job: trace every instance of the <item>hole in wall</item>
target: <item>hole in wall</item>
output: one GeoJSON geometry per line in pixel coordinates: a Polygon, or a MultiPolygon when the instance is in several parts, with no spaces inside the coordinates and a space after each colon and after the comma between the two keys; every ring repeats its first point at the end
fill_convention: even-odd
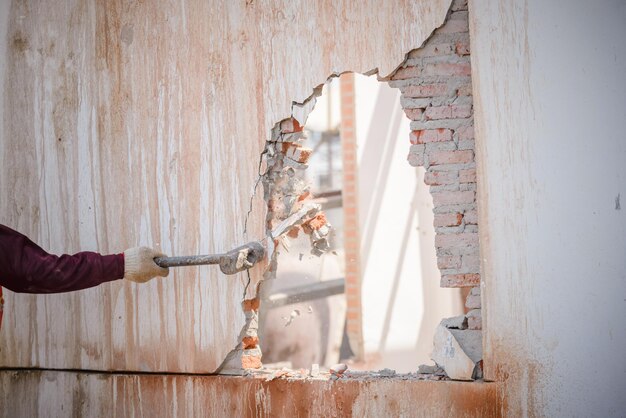
{"type": "Polygon", "coordinates": [[[263,179],[268,206],[267,231],[274,239],[266,278],[285,277],[261,282],[261,337],[265,346],[265,365],[309,368],[316,364],[330,365],[335,359],[348,361],[351,369],[393,368],[397,371],[415,371],[431,345],[438,368],[419,366],[417,378],[433,378],[442,370],[451,378],[465,381],[482,377],[480,279],[473,127],[473,114],[466,1],[454,1],[445,22],[419,49],[410,52],[400,67],[387,79],[389,86],[374,82],[376,92],[360,93],[359,75],[343,74],[333,99],[334,76],[314,90],[313,95],[302,104],[294,103],[292,117],[277,124],[264,152],[266,169],[263,179]],[[303,125],[324,89],[330,92],[320,118],[326,122],[321,131],[307,125],[314,149],[304,145],[303,125]],[[335,184],[337,161],[341,161],[341,216],[327,216],[321,208],[338,195],[335,184]],[[310,260],[302,250],[300,231],[304,232],[314,255],[322,256],[314,268],[296,269],[294,255],[300,263],[310,260]],[[411,145],[408,160],[411,167],[393,155],[409,129],[411,145]],[[315,162],[316,149],[329,149],[322,161],[326,171],[312,170],[313,178],[306,177],[309,160],[315,162]],[[432,312],[448,304],[434,302],[426,291],[447,292],[453,312],[432,312]],[[434,338],[420,338],[425,321],[436,327],[434,338]],[[341,296],[336,302],[314,307],[309,301],[341,296]],[[391,174],[401,167],[410,171],[393,180],[391,174]],[[343,321],[343,332],[331,331],[331,324],[343,321]],[[335,140],[321,139],[335,137],[338,125],[342,156],[335,140]],[[332,108],[339,95],[339,124],[332,108]],[[467,313],[439,321],[440,317],[463,313],[463,301],[467,313]],[[335,217],[336,231],[331,230],[328,217],[335,217]],[[412,121],[407,129],[402,112],[412,121]],[[359,127],[364,114],[368,128],[359,127]],[[416,329],[422,344],[412,339],[416,329]],[[441,280],[427,280],[431,272],[441,280]],[[360,106],[356,98],[360,96],[367,98],[360,106]],[[338,244],[329,244],[328,238],[335,238],[338,244]],[[459,287],[466,289],[461,300],[459,287]],[[336,260],[326,262],[331,253],[336,260]],[[330,315],[343,310],[345,315],[330,315]],[[378,120],[387,112],[386,121],[378,120]],[[300,332],[294,332],[300,322],[300,332]]]}
{"type": "Polygon", "coordinates": [[[326,83],[304,127],[305,145],[311,152],[306,169],[293,171],[306,186],[298,191],[311,194],[314,202],[320,204],[332,229],[329,250],[318,256],[310,253],[309,238],[304,234],[288,236],[278,246],[276,277],[264,286],[260,310],[260,330],[265,364],[295,368],[310,368],[312,364],[329,367],[339,362],[347,362],[352,369],[373,370],[388,368],[402,373],[416,371],[419,364],[429,364],[434,331],[441,318],[462,314],[461,298],[458,289],[440,289],[434,241],[432,198],[423,180],[425,169],[406,164],[406,136],[411,127],[401,107],[399,91],[371,77],[347,73],[326,83]]]}

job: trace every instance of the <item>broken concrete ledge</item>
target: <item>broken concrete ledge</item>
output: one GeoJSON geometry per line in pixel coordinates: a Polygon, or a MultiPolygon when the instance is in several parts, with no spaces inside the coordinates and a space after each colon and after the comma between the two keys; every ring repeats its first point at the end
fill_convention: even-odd
{"type": "Polygon", "coordinates": [[[115,416],[232,416],[245,417],[262,416],[285,417],[332,416],[400,416],[423,417],[453,416],[458,417],[497,417],[501,415],[498,409],[498,383],[388,379],[380,380],[300,380],[292,381],[280,379],[265,382],[265,378],[221,376],[166,374],[126,374],[76,371],[34,370],[1,370],[0,378],[0,417],[45,416],[64,416],[71,415],[88,417],[115,416]]]}

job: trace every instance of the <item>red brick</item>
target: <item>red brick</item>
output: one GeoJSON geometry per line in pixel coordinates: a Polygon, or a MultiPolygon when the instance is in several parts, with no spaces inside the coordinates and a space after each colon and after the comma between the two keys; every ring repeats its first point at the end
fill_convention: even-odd
{"type": "Polygon", "coordinates": [[[429,157],[429,161],[430,165],[451,164],[455,164],[468,163],[473,162],[474,158],[474,154],[472,150],[456,150],[454,151],[441,151],[433,152],[429,157]]]}
{"type": "Polygon", "coordinates": [[[432,193],[434,205],[437,206],[449,205],[460,204],[473,203],[475,199],[475,191],[444,191],[442,192],[438,192],[432,193]]]}
{"type": "Polygon", "coordinates": [[[293,118],[289,118],[281,122],[281,126],[280,124],[282,134],[283,133],[290,133],[299,132],[303,130],[303,127],[299,124],[297,120],[293,118]]]}
{"type": "Polygon", "coordinates": [[[247,336],[242,339],[242,348],[244,349],[255,348],[258,344],[258,337],[254,336],[247,336]]]}
{"type": "Polygon", "coordinates": [[[243,301],[243,310],[246,311],[254,311],[258,310],[260,303],[260,302],[259,298],[256,298],[252,299],[248,299],[243,301]]]}
{"type": "Polygon", "coordinates": [[[421,120],[423,112],[423,109],[417,108],[413,108],[415,109],[404,109],[404,111],[408,118],[412,120],[421,120]]]}
{"type": "Polygon", "coordinates": [[[451,105],[447,106],[443,106],[431,107],[427,108],[425,112],[425,116],[427,120],[449,119],[460,118],[468,118],[471,114],[471,105],[451,105]]]}
{"type": "Polygon", "coordinates": [[[433,186],[451,184],[455,184],[458,179],[458,175],[456,171],[429,171],[425,173],[424,180],[425,184],[433,186]]]}
{"type": "Polygon", "coordinates": [[[473,169],[464,169],[459,171],[459,182],[462,183],[475,183],[476,181],[476,169],[472,168],[473,169]]]}
{"type": "Polygon", "coordinates": [[[447,85],[444,83],[436,83],[438,84],[416,85],[409,86],[404,90],[403,94],[405,97],[416,98],[422,98],[438,96],[445,96],[447,93],[447,85]]]}
{"type": "Polygon", "coordinates": [[[291,146],[286,154],[289,158],[299,163],[305,164],[311,156],[312,149],[298,146],[295,147],[291,146]]]}
{"type": "Polygon", "coordinates": [[[466,233],[454,234],[437,234],[435,237],[435,246],[439,248],[450,248],[473,247],[477,247],[479,243],[478,233],[474,233],[464,232],[466,233]]]}
{"type": "Polygon", "coordinates": [[[440,128],[436,129],[422,130],[412,131],[410,135],[410,140],[411,144],[419,144],[431,142],[435,142],[452,141],[452,131],[449,129],[440,128]]]}
{"type": "Polygon", "coordinates": [[[455,269],[460,267],[461,265],[461,257],[459,256],[443,256],[437,258],[437,264],[439,269],[455,269]]]}
{"type": "Polygon", "coordinates": [[[464,127],[460,127],[455,130],[457,134],[459,140],[469,140],[474,139],[474,127],[472,126],[466,126],[464,127]]]}
{"type": "Polygon", "coordinates": [[[469,42],[465,41],[458,41],[455,46],[455,53],[462,56],[471,54],[470,53],[470,46],[469,42]]]}
{"type": "Polygon", "coordinates": [[[242,368],[247,369],[258,369],[262,367],[261,358],[260,356],[254,356],[244,355],[241,357],[242,367],[242,368]]]}
{"type": "Polygon", "coordinates": [[[422,71],[423,76],[424,75],[455,76],[469,76],[471,72],[470,62],[463,62],[461,63],[436,63],[427,65],[422,71]]]}
{"type": "Polygon", "coordinates": [[[395,74],[390,78],[393,80],[401,80],[406,79],[415,78],[420,76],[422,71],[421,68],[413,66],[407,66],[409,67],[404,67],[397,70],[395,74]]]}
{"type": "Polygon", "coordinates": [[[476,286],[480,284],[480,274],[454,274],[452,275],[446,275],[442,276],[440,283],[441,287],[472,287],[476,286]]]}
{"type": "Polygon", "coordinates": [[[451,213],[447,214],[434,214],[434,227],[440,227],[459,226],[464,216],[460,213],[451,213]]]}

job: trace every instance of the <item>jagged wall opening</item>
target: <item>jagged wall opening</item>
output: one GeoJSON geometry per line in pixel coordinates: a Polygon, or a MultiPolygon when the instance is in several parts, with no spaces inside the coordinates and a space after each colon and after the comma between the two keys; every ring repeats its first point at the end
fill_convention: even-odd
{"type": "MultiPolygon", "coordinates": [[[[453,4],[445,22],[421,47],[408,53],[404,62],[389,76],[382,80],[401,91],[401,105],[411,122],[409,164],[425,168],[424,182],[430,186],[434,207],[435,243],[438,267],[441,272],[441,286],[471,288],[467,293],[467,315],[452,321],[444,321],[438,330],[433,358],[452,378],[465,379],[480,377],[481,322],[480,309],[480,262],[478,240],[472,97],[467,2],[456,0],[453,4]],[[466,370],[457,371],[459,362],[464,363],[466,370]],[[458,355],[449,355],[456,344],[458,355]]],[[[322,91],[321,84],[304,103],[294,103],[292,117],[283,120],[275,125],[262,156],[262,179],[265,199],[268,205],[267,224],[269,266],[265,274],[266,280],[275,276],[277,266],[276,247],[301,233],[308,235],[313,253],[318,255],[329,249],[328,238],[331,228],[319,205],[311,202],[312,196],[308,187],[296,173],[304,170],[312,150],[303,146],[302,126],[322,91]]],[[[253,360],[240,362],[245,369],[261,367],[261,353],[258,344],[258,313],[260,292],[256,298],[243,303],[249,325],[242,332],[242,355],[253,360]]],[[[358,335],[360,315],[348,316],[346,327],[355,330],[351,343],[357,356],[363,351],[358,335]]]]}

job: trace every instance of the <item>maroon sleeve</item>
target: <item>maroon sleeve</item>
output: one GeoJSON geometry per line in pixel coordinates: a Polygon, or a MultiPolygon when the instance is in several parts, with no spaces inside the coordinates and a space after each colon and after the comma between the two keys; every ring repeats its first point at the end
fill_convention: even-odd
{"type": "Polygon", "coordinates": [[[67,255],[58,256],[49,254],[25,236],[5,226],[0,225],[0,285],[15,292],[32,293],[56,293],[74,291],[96,286],[104,282],[120,279],[124,276],[124,254],[102,255],[92,252],[82,252],[72,255],[67,255]]]}

